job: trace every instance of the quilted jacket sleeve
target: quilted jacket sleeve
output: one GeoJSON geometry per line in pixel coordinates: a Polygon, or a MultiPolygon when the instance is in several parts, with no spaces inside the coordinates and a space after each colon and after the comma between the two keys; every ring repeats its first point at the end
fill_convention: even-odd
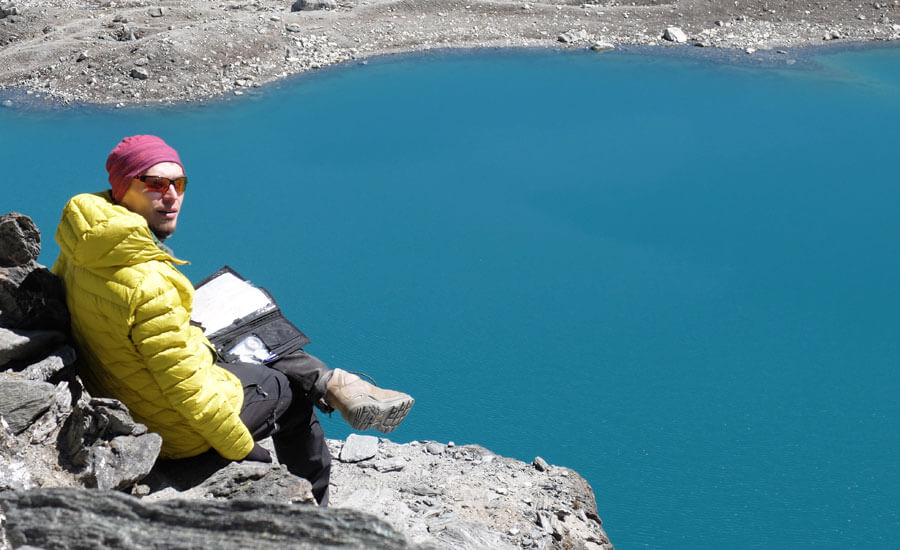
{"type": "Polygon", "coordinates": [[[181,415],[192,430],[199,434],[222,456],[231,460],[242,460],[253,447],[254,443],[251,435],[239,416],[243,394],[241,388],[225,377],[216,365],[205,338],[190,326],[190,314],[177,287],[160,274],[152,272],[139,286],[133,300],[132,340],[168,404],[181,415]]]}

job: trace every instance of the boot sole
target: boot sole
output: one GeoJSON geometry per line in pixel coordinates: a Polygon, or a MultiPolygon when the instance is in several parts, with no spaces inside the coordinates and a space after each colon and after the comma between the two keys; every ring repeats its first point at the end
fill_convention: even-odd
{"type": "Polygon", "coordinates": [[[392,431],[402,422],[414,403],[414,398],[407,396],[387,401],[379,401],[365,395],[363,403],[355,404],[351,407],[345,419],[352,428],[362,431],[371,429],[375,429],[382,433],[388,433],[392,431]]]}

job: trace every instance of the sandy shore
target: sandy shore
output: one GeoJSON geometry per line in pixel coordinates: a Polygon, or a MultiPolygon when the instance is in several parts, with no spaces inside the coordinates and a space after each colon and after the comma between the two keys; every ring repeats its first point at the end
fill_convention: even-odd
{"type": "MultiPolygon", "coordinates": [[[[728,48],[753,56],[784,48],[854,41],[900,40],[900,1],[867,2],[840,0],[801,2],[790,0],[639,0],[633,2],[556,0],[533,1],[381,0],[308,0],[308,4],[331,4],[331,8],[292,11],[293,0],[0,0],[0,88],[26,90],[28,94],[62,101],[122,105],[138,103],[179,102],[210,98],[224,94],[235,95],[284,77],[338,63],[377,55],[440,48],[499,47],[593,48],[598,51],[622,45],[728,48]]],[[[2,103],[15,105],[9,97],[2,103]]]]}

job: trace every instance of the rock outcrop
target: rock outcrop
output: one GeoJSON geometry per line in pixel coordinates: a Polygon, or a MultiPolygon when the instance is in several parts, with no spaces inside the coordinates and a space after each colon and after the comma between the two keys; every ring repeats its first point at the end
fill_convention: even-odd
{"type": "MultiPolygon", "coordinates": [[[[400,444],[370,436],[351,435],[346,441],[329,440],[333,456],[331,508],[316,507],[309,483],[277,464],[229,463],[213,452],[177,462],[158,459],[162,439],[134,420],[120,401],[89,396],[75,370],[76,354],[67,342],[67,314],[58,280],[35,261],[40,249],[39,233],[27,217],[12,213],[0,218],[0,318],[0,550],[26,546],[48,548],[207,548],[562,548],[611,549],[589,485],[575,471],[549,465],[539,457],[531,464],[499,456],[479,446],[416,442],[400,444]],[[26,286],[32,273],[42,273],[48,284],[26,286]]],[[[261,442],[271,450],[271,440],[261,442]]]]}

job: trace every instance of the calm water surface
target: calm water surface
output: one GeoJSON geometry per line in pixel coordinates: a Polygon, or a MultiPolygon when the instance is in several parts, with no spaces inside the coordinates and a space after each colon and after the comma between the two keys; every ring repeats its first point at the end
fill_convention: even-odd
{"type": "MultiPolygon", "coordinates": [[[[529,461],[536,455],[579,471],[594,486],[601,516],[616,548],[889,548],[900,526],[900,372],[898,129],[900,125],[900,48],[882,48],[821,55],[790,67],[765,68],[638,53],[489,52],[392,58],[322,72],[230,102],[154,110],[89,108],[44,112],[0,109],[1,210],[31,214],[44,232],[43,264],[52,264],[58,249],[51,239],[63,203],[71,194],[105,187],[104,158],[122,135],[158,132],[180,151],[192,181],[173,246],[195,282],[225,262],[276,294],[285,310],[314,340],[308,350],[335,366],[368,371],[381,383],[410,391],[418,404],[393,439],[479,443],[501,454],[529,461]]],[[[349,433],[337,419],[324,421],[332,438],[349,433]]]]}

